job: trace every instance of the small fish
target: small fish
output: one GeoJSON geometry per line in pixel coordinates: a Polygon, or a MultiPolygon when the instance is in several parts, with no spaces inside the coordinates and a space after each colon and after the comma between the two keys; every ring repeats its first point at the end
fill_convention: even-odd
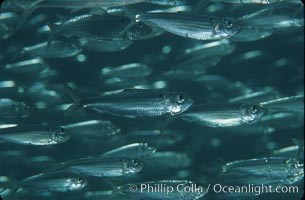
{"type": "Polygon", "coordinates": [[[21,125],[21,126],[12,127],[8,128],[0,129],[0,141],[8,142],[12,143],[28,145],[50,145],[59,144],[68,141],[70,138],[70,134],[66,133],[64,129],[61,127],[55,127],[53,128],[48,126],[42,125],[25,126],[21,125]]]}
{"type": "Polygon", "coordinates": [[[131,64],[127,64],[116,67],[106,67],[101,69],[101,75],[103,76],[123,78],[137,78],[149,76],[153,71],[154,70],[145,64],[139,63],[129,63],[131,64]]]}
{"type": "Polygon", "coordinates": [[[261,101],[260,106],[267,109],[271,111],[284,112],[290,112],[297,113],[301,114],[304,113],[304,95],[296,95],[298,96],[285,97],[273,100],[262,102],[261,101]]]}
{"type": "Polygon", "coordinates": [[[33,106],[27,103],[23,102],[18,102],[10,99],[4,98],[0,98],[0,112],[1,114],[0,119],[22,118],[28,117],[34,110],[35,110],[33,106]]]}
{"type": "Polygon", "coordinates": [[[41,191],[54,192],[61,192],[78,191],[83,189],[88,184],[87,180],[81,177],[69,174],[50,175],[46,175],[43,173],[26,178],[21,183],[21,187],[22,189],[31,190],[36,192],[38,191],[43,192],[41,191]]]}
{"type": "Polygon", "coordinates": [[[198,123],[206,126],[213,127],[229,127],[238,126],[249,123],[254,122],[260,119],[264,115],[266,111],[262,108],[258,106],[254,105],[241,103],[242,104],[235,104],[213,105],[201,105],[195,106],[190,109],[186,112],[181,115],[180,118],[189,121],[198,123]]]}
{"type": "Polygon", "coordinates": [[[266,87],[261,90],[256,92],[252,92],[248,94],[246,94],[242,96],[232,98],[228,100],[228,103],[237,103],[246,102],[250,103],[257,104],[261,102],[276,98],[280,96],[279,92],[277,92],[274,88],[270,87],[266,87]]]}
{"type": "Polygon", "coordinates": [[[235,45],[231,43],[229,39],[222,39],[222,40],[210,42],[208,43],[195,45],[194,47],[188,48],[184,50],[184,53],[187,57],[188,55],[193,56],[204,56],[208,57],[213,56],[224,56],[232,53],[235,51],[236,47],[235,45]]]}
{"type": "Polygon", "coordinates": [[[110,157],[123,157],[135,159],[143,159],[152,156],[156,151],[157,150],[153,147],[148,146],[148,144],[146,143],[135,143],[127,145],[126,145],[109,151],[103,154],[103,156],[110,157]]]}
{"type": "Polygon", "coordinates": [[[0,40],[7,39],[11,37],[15,32],[15,28],[17,21],[18,23],[18,18],[19,16],[14,12],[10,12],[0,11],[1,12],[0,17],[0,40]]]}
{"type": "Polygon", "coordinates": [[[127,194],[138,199],[145,199],[158,200],[162,199],[177,200],[193,200],[200,199],[205,196],[207,192],[206,189],[192,181],[184,180],[161,180],[157,181],[145,182],[128,184],[120,186],[117,189],[119,193],[123,194],[127,194]],[[136,187],[135,191],[131,190],[136,187]],[[171,192],[167,191],[171,189],[171,192]],[[189,190],[188,188],[193,188],[189,190]]]}
{"type": "Polygon", "coordinates": [[[44,58],[66,58],[75,56],[81,53],[82,49],[77,45],[71,42],[57,40],[52,42],[52,43],[48,48],[48,43],[46,42],[36,44],[36,45],[24,47],[22,51],[22,53],[28,54],[32,56],[36,56],[44,58]]]}
{"type": "Polygon", "coordinates": [[[83,100],[65,83],[65,88],[75,103],[70,107],[69,107],[67,111],[80,107],[96,111],[98,113],[107,113],[113,115],[131,118],[155,117],[170,116],[177,115],[182,113],[188,109],[193,104],[193,100],[189,98],[186,94],[181,93],[158,91],[160,90],[133,89],[128,89],[121,92],[110,95],[100,96],[88,98],[83,100]]]}
{"type": "Polygon", "coordinates": [[[231,37],[241,30],[237,20],[233,18],[220,17],[200,15],[193,14],[175,13],[148,13],[146,14],[141,14],[136,16],[136,22],[142,22],[153,25],[172,33],[183,37],[196,39],[201,40],[217,40],[231,37]]]}
{"type": "Polygon", "coordinates": [[[107,157],[98,155],[100,156],[94,156],[86,158],[82,158],[77,160],[73,160],[68,162],[62,163],[58,166],[54,167],[54,168],[49,170],[47,173],[54,174],[65,172],[73,173],[97,177],[117,177],[135,174],[142,170],[143,164],[141,161],[134,159],[118,157],[107,157]]]}
{"type": "MultiPolygon", "coordinates": [[[[183,5],[185,2],[182,0],[101,0],[47,0],[36,0],[32,1],[29,1],[25,3],[21,1],[22,5],[24,11],[19,22],[16,29],[20,29],[35,10],[39,8],[63,8],[68,9],[66,8],[74,9],[93,8],[100,7],[98,8],[109,7],[117,7],[130,5],[142,3],[148,3],[160,5],[171,6],[176,6],[183,5]]],[[[20,4],[15,2],[17,0],[9,0],[11,5],[20,4]]]]}
{"type": "Polygon", "coordinates": [[[72,135],[79,135],[87,137],[107,137],[115,135],[121,131],[119,127],[115,126],[114,124],[109,121],[105,120],[87,120],[89,121],[84,121],[63,125],[62,126],[67,132],[71,132],[72,135]]]}
{"type": "Polygon", "coordinates": [[[296,7],[294,4],[294,7],[290,6],[282,6],[262,9],[258,11],[248,15],[239,18],[240,23],[242,27],[247,28],[253,28],[272,29],[276,29],[294,27],[304,27],[304,19],[302,15],[298,16],[297,14],[301,11],[301,7],[296,7]]]}
{"type": "Polygon", "coordinates": [[[5,70],[14,73],[24,75],[30,75],[33,73],[39,73],[48,68],[48,66],[41,58],[37,57],[37,58],[30,59],[28,60],[20,61],[16,63],[6,64],[4,67],[5,70]]]}
{"type": "Polygon", "coordinates": [[[222,172],[228,174],[234,174],[253,177],[261,178],[265,178],[277,180],[280,182],[285,183],[292,184],[300,180],[304,177],[304,167],[302,161],[298,160],[294,158],[284,157],[270,157],[268,158],[263,158],[244,160],[236,161],[225,164],[222,169],[222,172]]]}
{"type": "Polygon", "coordinates": [[[61,25],[49,25],[50,29],[52,30],[52,34],[48,41],[48,47],[58,34],[60,34],[69,37],[75,36],[79,38],[85,38],[99,40],[117,40],[127,29],[131,23],[131,19],[124,15],[95,14],[88,14],[74,17],[68,20],[61,23],[61,25]],[[99,26],[94,26],[95,24],[99,24],[99,26]]]}
{"type": "Polygon", "coordinates": [[[254,28],[243,28],[241,31],[231,38],[230,37],[230,41],[237,42],[252,42],[266,38],[270,36],[275,32],[273,29],[258,28],[252,27],[254,28]]]}

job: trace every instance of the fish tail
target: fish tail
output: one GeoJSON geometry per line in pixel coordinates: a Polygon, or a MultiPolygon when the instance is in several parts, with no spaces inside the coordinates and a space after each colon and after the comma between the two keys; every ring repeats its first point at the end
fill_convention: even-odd
{"type": "Polygon", "coordinates": [[[23,12],[19,21],[17,24],[16,29],[17,30],[21,29],[25,23],[36,9],[38,7],[36,6],[39,2],[40,4],[40,1],[36,1],[38,2],[33,3],[28,6],[26,7],[28,8],[24,8],[24,12],[23,12]]]}
{"type": "Polygon", "coordinates": [[[82,107],[81,106],[82,99],[76,92],[76,91],[71,88],[67,83],[63,83],[64,86],[71,99],[73,100],[73,104],[69,107],[68,108],[65,112],[65,116],[67,115],[73,111],[78,109],[82,107]]]}
{"type": "Polygon", "coordinates": [[[46,49],[50,49],[49,48],[52,42],[56,39],[57,35],[57,31],[56,33],[57,27],[58,25],[47,23],[47,24],[51,31],[51,34],[49,38],[48,39],[46,49]]]}

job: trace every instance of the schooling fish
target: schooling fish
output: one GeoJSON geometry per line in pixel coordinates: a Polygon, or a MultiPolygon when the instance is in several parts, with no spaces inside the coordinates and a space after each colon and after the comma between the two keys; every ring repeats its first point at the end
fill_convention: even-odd
{"type": "Polygon", "coordinates": [[[113,94],[101,96],[91,97],[84,99],[80,98],[66,83],[65,87],[70,96],[73,100],[74,104],[68,108],[68,112],[74,109],[79,107],[95,111],[98,113],[107,113],[113,115],[131,118],[159,117],[167,116],[171,116],[180,114],[189,109],[193,102],[186,94],[180,93],[170,92],[166,92],[158,90],[138,89],[129,89],[113,94]]]}
{"type": "Polygon", "coordinates": [[[279,180],[279,182],[287,183],[291,184],[297,182],[295,181],[301,180],[304,176],[304,167],[303,162],[299,160],[294,158],[284,157],[270,157],[268,158],[261,158],[245,160],[236,161],[225,164],[222,169],[223,173],[241,175],[249,177],[266,178],[279,180]]]}
{"type": "Polygon", "coordinates": [[[0,129],[0,143],[1,141],[19,144],[30,145],[50,145],[57,144],[65,142],[69,139],[70,139],[70,134],[66,133],[64,129],[61,127],[57,127],[53,128],[48,126],[42,125],[37,125],[25,126],[21,125],[21,126],[10,127],[8,128],[0,129]]]}
{"type": "Polygon", "coordinates": [[[86,180],[81,177],[69,174],[46,175],[43,173],[26,178],[21,183],[21,187],[24,189],[28,190],[54,192],[61,192],[78,191],[84,188],[87,184],[87,180],[86,180]]]}
{"type": "MultiPolygon", "coordinates": [[[[184,1],[180,0],[35,0],[33,1],[28,1],[24,3],[23,1],[23,4],[22,2],[24,11],[20,20],[17,26],[18,29],[22,27],[22,26],[36,9],[41,8],[60,8],[81,9],[85,8],[108,7],[115,7],[124,6],[141,3],[148,3],[161,5],[172,6],[176,6],[184,4],[184,1]]],[[[7,0],[13,5],[18,4],[15,0],[7,0]]]]}
{"type": "Polygon", "coordinates": [[[139,160],[120,157],[116,157],[94,156],[90,156],[92,157],[83,158],[63,163],[55,167],[47,172],[45,172],[49,174],[66,173],[71,173],[91,176],[98,177],[116,177],[134,174],[142,170],[144,164],[139,160]]]}
{"type": "Polygon", "coordinates": [[[214,105],[201,105],[195,106],[188,110],[188,112],[183,113],[181,116],[182,119],[193,122],[196,122],[203,125],[211,127],[231,127],[249,123],[259,120],[265,113],[264,109],[258,106],[254,105],[241,103],[242,104],[236,104],[214,105]]]}
{"type": "Polygon", "coordinates": [[[240,27],[238,22],[235,18],[219,17],[202,15],[179,13],[165,13],[149,13],[136,15],[136,22],[142,22],[156,26],[169,32],[183,37],[196,39],[201,40],[215,40],[227,38],[234,36],[238,32],[240,31],[240,27]]]}

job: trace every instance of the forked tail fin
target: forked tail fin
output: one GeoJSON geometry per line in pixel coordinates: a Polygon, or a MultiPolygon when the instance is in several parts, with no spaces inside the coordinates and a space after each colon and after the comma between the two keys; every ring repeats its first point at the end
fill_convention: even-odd
{"type": "Polygon", "coordinates": [[[71,99],[73,100],[73,104],[69,107],[68,108],[65,112],[65,116],[72,112],[73,111],[81,108],[81,106],[82,98],[78,95],[76,91],[70,87],[67,83],[63,83],[64,86],[71,99]]]}

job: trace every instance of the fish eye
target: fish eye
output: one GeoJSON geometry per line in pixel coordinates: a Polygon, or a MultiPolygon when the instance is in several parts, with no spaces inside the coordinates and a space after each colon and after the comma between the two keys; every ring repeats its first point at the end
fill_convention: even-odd
{"type": "Polygon", "coordinates": [[[137,166],[138,164],[139,163],[135,160],[132,160],[132,165],[137,166]]]}
{"type": "Polygon", "coordinates": [[[60,132],[59,133],[60,135],[64,135],[65,133],[65,129],[61,127],[60,128],[60,132]]]}
{"type": "Polygon", "coordinates": [[[250,109],[252,114],[256,114],[258,111],[258,110],[257,106],[251,106],[250,109]]]}
{"type": "Polygon", "coordinates": [[[228,20],[227,18],[226,23],[227,28],[231,28],[233,25],[232,21],[229,19],[228,20]]]}
{"type": "Polygon", "coordinates": [[[183,94],[178,95],[178,99],[177,97],[178,103],[183,103],[185,100],[185,98],[183,94]]]}

